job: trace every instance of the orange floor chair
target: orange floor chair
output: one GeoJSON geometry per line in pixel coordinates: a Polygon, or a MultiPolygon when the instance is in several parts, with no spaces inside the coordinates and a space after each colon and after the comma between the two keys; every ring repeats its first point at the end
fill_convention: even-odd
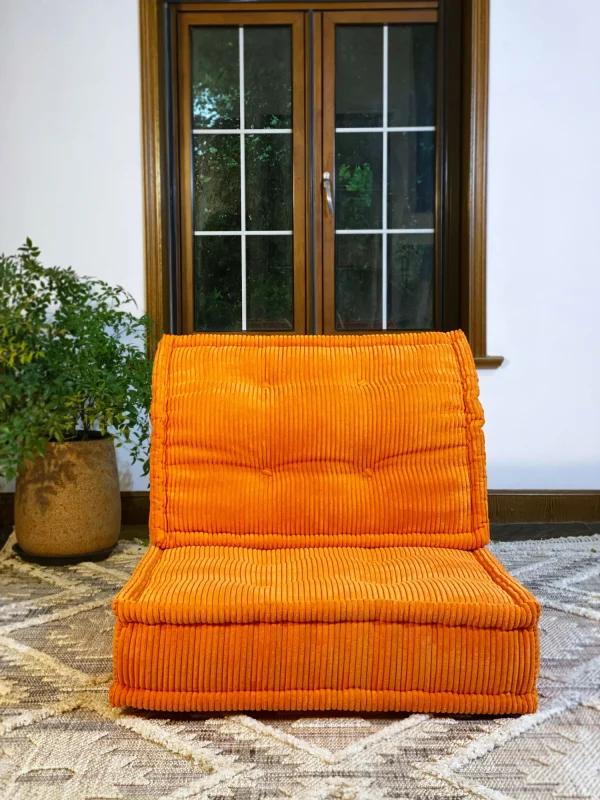
{"type": "Polygon", "coordinates": [[[152,415],[150,548],[114,603],[115,616],[113,705],[164,711],[285,710],[407,711],[494,714],[533,712],[537,707],[536,680],[539,664],[538,603],[485,548],[489,540],[482,410],[474,361],[462,332],[410,334],[322,336],[204,335],[162,337],[155,362],[152,415]]]}

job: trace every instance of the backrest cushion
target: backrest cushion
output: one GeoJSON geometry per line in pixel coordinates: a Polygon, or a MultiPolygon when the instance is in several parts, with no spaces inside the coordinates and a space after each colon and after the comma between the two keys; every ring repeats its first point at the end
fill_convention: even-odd
{"type": "Polygon", "coordinates": [[[489,542],[482,410],[478,398],[478,382],[471,351],[462,332],[406,334],[319,336],[207,334],[163,337],[158,348],[153,381],[151,468],[151,540],[161,548],[196,544],[278,548],[284,547],[428,545],[472,549],[489,542]]]}

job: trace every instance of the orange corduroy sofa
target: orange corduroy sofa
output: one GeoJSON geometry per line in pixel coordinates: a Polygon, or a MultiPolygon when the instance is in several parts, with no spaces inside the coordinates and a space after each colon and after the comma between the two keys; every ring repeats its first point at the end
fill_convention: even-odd
{"type": "Polygon", "coordinates": [[[539,663],[538,603],[485,548],[489,540],[482,413],[474,361],[462,332],[321,337],[219,334],[162,337],[154,368],[152,418],[150,548],[114,603],[115,616],[113,704],[160,711],[299,710],[407,711],[494,714],[533,712],[537,707],[536,682],[539,663]]]}

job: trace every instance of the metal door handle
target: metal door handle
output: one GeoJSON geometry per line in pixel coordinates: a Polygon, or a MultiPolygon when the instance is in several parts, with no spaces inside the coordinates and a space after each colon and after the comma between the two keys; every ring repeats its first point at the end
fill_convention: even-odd
{"type": "Polygon", "coordinates": [[[332,192],[331,185],[331,174],[326,170],[323,174],[323,188],[325,192],[327,205],[328,210],[330,215],[334,215],[334,208],[332,192]]]}

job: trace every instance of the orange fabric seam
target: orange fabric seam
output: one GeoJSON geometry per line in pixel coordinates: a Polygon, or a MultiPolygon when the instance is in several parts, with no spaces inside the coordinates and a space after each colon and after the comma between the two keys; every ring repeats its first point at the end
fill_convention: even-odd
{"type": "Polygon", "coordinates": [[[492,714],[515,714],[532,713],[537,709],[538,697],[536,691],[520,695],[506,694],[493,696],[485,695],[466,695],[436,692],[429,693],[418,691],[376,691],[360,689],[351,689],[339,691],[321,690],[312,691],[290,690],[286,691],[197,693],[191,692],[157,692],[134,689],[114,683],[111,689],[111,703],[116,706],[129,705],[149,710],[177,712],[216,711],[232,711],[243,709],[254,711],[310,711],[329,710],[352,711],[403,711],[423,713],[492,714]]]}
{"type": "MultiPolygon", "coordinates": [[[[299,549],[309,547],[364,547],[368,548],[414,546],[422,543],[423,533],[396,534],[356,535],[340,533],[328,535],[314,534],[291,535],[270,533],[260,534],[253,533],[233,534],[222,532],[205,533],[201,531],[171,531],[168,536],[168,542],[164,539],[153,543],[158,547],[165,550],[185,546],[237,546],[252,549],[299,549]]],[[[436,541],[434,546],[446,549],[463,549],[470,552],[482,547],[488,542],[488,526],[484,525],[474,531],[463,534],[447,534],[443,533],[427,534],[436,541]]]]}

